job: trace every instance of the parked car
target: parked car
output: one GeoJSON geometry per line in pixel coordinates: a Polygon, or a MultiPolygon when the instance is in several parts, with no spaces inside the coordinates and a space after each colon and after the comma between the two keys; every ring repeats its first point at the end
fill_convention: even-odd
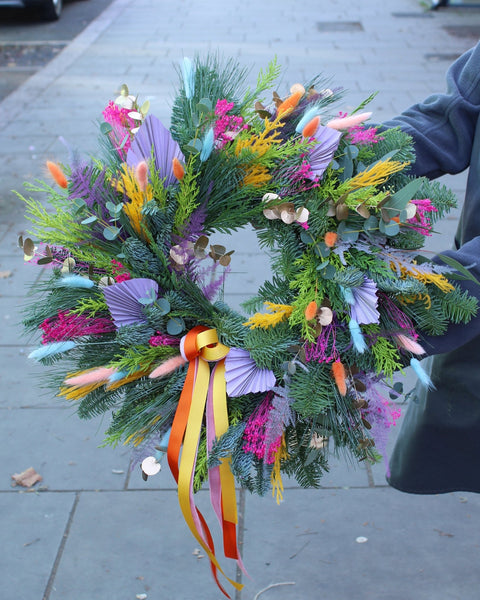
{"type": "Polygon", "coordinates": [[[63,8],[63,0],[0,0],[0,7],[4,6],[7,7],[17,7],[29,9],[36,9],[45,20],[53,21],[59,19],[63,8]]]}

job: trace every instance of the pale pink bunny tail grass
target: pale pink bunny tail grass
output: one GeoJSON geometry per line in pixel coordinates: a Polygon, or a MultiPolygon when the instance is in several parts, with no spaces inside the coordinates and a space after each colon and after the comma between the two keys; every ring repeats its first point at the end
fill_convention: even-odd
{"type": "Polygon", "coordinates": [[[359,125],[368,119],[369,119],[372,114],[371,112],[367,112],[356,114],[342,118],[337,118],[330,121],[326,124],[326,126],[333,129],[342,131],[359,125]]]}
{"type": "Polygon", "coordinates": [[[149,374],[149,378],[158,378],[169,374],[175,370],[183,366],[187,362],[182,356],[178,355],[169,359],[162,363],[157,367],[149,374]]]}
{"type": "Polygon", "coordinates": [[[144,191],[147,189],[148,181],[148,164],[144,161],[142,161],[137,164],[135,171],[135,175],[139,186],[140,191],[144,191]]]}
{"type": "Polygon", "coordinates": [[[85,373],[68,378],[64,382],[65,384],[71,386],[85,386],[104,381],[107,381],[111,375],[115,373],[117,369],[113,368],[102,367],[100,368],[94,369],[85,373]]]}
{"type": "Polygon", "coordinates": [[[402,334],[396,334],[395,337],[399,345],[404,349],[408,351],[413,354],[420,355],[427,353],[422,346],[418,343],[410,338],[402,334]]]}

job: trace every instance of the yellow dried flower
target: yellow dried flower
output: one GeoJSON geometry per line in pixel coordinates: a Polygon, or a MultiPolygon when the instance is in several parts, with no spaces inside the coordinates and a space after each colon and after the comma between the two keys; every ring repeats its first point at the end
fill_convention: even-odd
{"type": "Polygon", "coordinates": [[[292,313],[293,307],[289,305],[277,304],[269,302],[264,303],[270,313],[256,313],[246,322],[242,325],[249,326],[252,330],[258,327],[265,329],[276,326],[279,323],[287,320],[292,313]]]}

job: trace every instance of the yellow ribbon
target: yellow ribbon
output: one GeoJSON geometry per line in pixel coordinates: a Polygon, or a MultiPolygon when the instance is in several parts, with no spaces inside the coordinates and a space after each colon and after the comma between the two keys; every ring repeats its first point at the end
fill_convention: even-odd
{"type": "MultiPolygon", "coordinates": [[[[225,576],[216,558],[213,540],[205,520],[195,505],[193,498],[193,481],[197,452],[209,389],[212,384],[213,409],[215,424],[215,435],[219,436],[228,429],[228,415],[227,408],[224,358],[228,354],[229,348],[220,343],[215,330],[197,326],[188,333],[184,342],[184,353],[189,363],[187,375],[172,426],[167,455],[171,471],[178,484],[178,497],[183,516],[191,532],[210,560],[213,575],[221,591],[230,598],[219,582],[216,571],[220,571],[237,590],[244,586],[225,576]],[[212,383],[210,379],[210,367],[208,362],[216,362],[212,383]],[[178,463],[182,441],[183,443],[180,465],[178,463]]],[[[239,559],[236,543],[236,534],[237,512],[234,479],[228,464],[224,461],[220,466],[220,471],[224,543],[226,556],[239,559]]]]}

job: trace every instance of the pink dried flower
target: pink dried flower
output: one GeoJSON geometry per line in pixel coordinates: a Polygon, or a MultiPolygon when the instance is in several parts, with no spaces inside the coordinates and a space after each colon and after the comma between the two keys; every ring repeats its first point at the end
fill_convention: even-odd
{"type": "Polygon", "coordinates": [[[219,118],[215,121],[214,128],[214,136],[217,148],[221,148],[234,139],[239,131],[246,128],[248,126],[244,122],[242,117],[234,115],[228,115],[227,113],[234,108],[234,103],[224,99],[222,100],[218,100],[215,109],[215,115],[219,118]]]}
{"type": "Polygon", "coordinates": [[[129,280],[132,278],[130,273],[127,271],[122,272],[126,267],[120,262],[114,259],[111,260],[112,268],[112,273],[116,282],[119,283],[129,280]]]}
{"type": "Polygon", "coordinates": [[[114,102],[110,101],[102,113],[105,122],[111,125],[112,129],[109,136],[117,151],[121,159],[124,160],[131,143],[131,130],[136,127],[136,123],[129,115],[130,110],[126,108],[122,108],[114,102]]]}
{"type": "Polygon", "coordinates": [[[102,335],[106,333],[113,332],[115,329],[114,325],[110,319],[102,317],[90,318],[83,315],[72,314],[67,311],[60,311],[56,317],[46,319],[39,327],[43,330],[42,343],[45,344],[52,342],[63,341],[69,340],[77,337],[102,335]]]}
{"type": "Polygon", "coordinates": [[[130,273],[127,272],[116,275],[114,278],[117,284],[131,279],[131,277],[130,273]]]}
{"type": "Polygon", "coordinates": [[[430,199],[418,199],[410,201],[417,207],[415,216],[407,221],[412,227],[410,228],[426,236],[431,236],[432,225],[431,220],[427,215],[439,211],[431,202],[430,199]]]}
{"type": "Polygon", "coordinates": [[[347,135],[347,140],[351,143],[355,145],[370,145],[375,144],[384,139],[383,137],[377,135],[377,128],[374,127],[370,128],[366,128],[362,125],[361,125],[350,128],[347,135]]]}
{"type": "Polygon", "coordinates": [[[243,436],[244,443],[243,448],[244,451],[253,453],[258,458],[262,460],[266,458],[267,465],[275,463],[275,454],[281,442],[281,435],[277,438],[267,447],[266,440],[266,431],[268,423],[268,416],[273,407],[272,403],[273,393],[269,392],[263,401],[252,414],[249,419],[245,428],[243,436]]]}
{"type": "Polygon", "coordinates": [[[172,337],[166,334],[164,334],[158,331],[156,335],[151,337],[148,343],[152,346],[178,346],[180,343],[180,339],[172,337]]]}

